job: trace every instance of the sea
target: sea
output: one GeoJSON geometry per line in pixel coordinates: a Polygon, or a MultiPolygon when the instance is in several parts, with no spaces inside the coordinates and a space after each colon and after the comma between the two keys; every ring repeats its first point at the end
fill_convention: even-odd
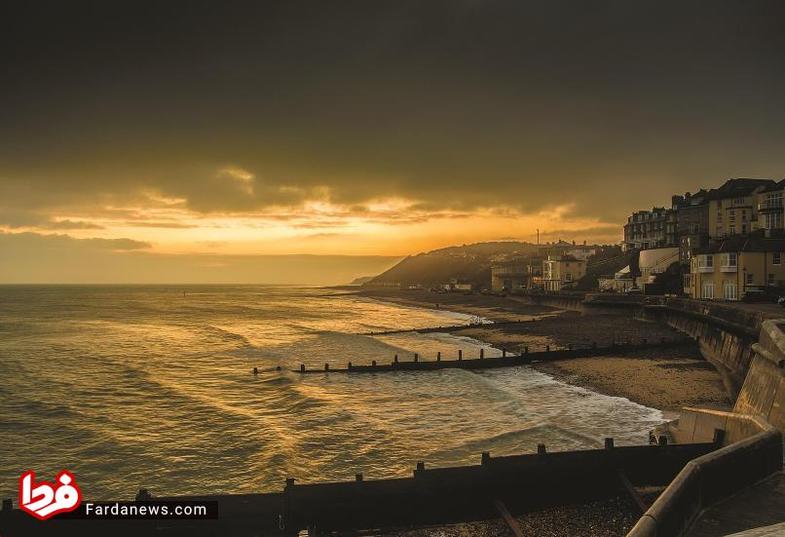
{"type": "Polygon", "coordinates": [[[353,479],[356,472],[368,479],[410,475],[419,460],[434,468],[479,463],[483,450],[498,455],[534,452],[541,442],[551,451],[602,447],[604,437],[614,437],[617,445],[646,443],[650,429],[664,420],[661,411],[570,385],[527,366],[480,371],[451,370],[365,374],[323,373],[304,375],[292,371],[304,363],[308,368],[391,361],[396,353],[403,361],[418,353],[421,359],[455,359],[460,348],[465,358],[500,353],[475,340],[446,333],[365,335],[370,332],[473,323],[471,315],[397,305],[355,295],[344,290],[285,286],[142,286],[0,286],[0,497],[16,499],[19,475],[29,469],[48,481],[63,468],[73,471],[86,499],[129,500],[143,487],[158,495],[238,493],[280,491],[289,476],[302,483],[353,479]]]}

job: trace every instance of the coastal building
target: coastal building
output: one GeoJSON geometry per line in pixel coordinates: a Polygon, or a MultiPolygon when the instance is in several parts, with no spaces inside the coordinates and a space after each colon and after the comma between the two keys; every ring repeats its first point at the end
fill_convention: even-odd
{"type": "Polygon", "coordinates": [[[785,179],[773,185],[768,186],[758,193],[757,208],[757,227],[764,230],[766,236],[782,235],[785,228],[785,204],[783,204],[783,195],[785,192],[785,179]]]}
{"type": "Polygon", "coordinates": [[[676,220],[676,211],[662,207],[655,207],[650,210],[636,211],[629,217],[624,227],[624,238],[622,247],[624,251],[666,247],[677,245],[676,220]]]}
{"type": "Polygon", "coordinates": [[[597,248],[593,246],[588,246],[584,244],[567,249],[564,255],[570,256],[580,260],[587,261],[589,258],[597,253],[597,248]]]}
{"type": "Polygon", "coordinates": [[[545,244],[538,246],[538,255],[542,258],[546,258],[550,255],[551,256],[570,255],[579,258],[586,259],[597,252],[597,245],[587,245],[586,241],[579,245],[576,241],[565,241],[560,239],[556,242],[545,244]]]}
{"type": "Polygon", "coordinates": [[[510,292],[521,291],[541,286],[542,266],[542,258],[536,256],[519,259],[515,261],[500,262],[491,266],[491,290],[494,292],[510,292]]]}
{"type": "Polygon", "coordinates": [[[689,274],[685,274],[684,292],[692,298],[710,299],[739,300],[756,295],[762,295],[780,292],[785,285],[785,239],[766,238],[762,231],[748,236],[732,236],[702,250],[695,251],[691,259],[689,274]]]}
{"type": "Polygon", "coordinates": [[[601,292],[608,292],[625,293],[631,290],[635,285],[635,281],[633,277],[630,265],[628,265],[611,275],[602,276],[598,278],[598,287],[601,292]]]}
{"type": "Polygon", "coordinates": [[[527,266],[522,263],[512,263],[497,265],[491,267],[491,290],[494,292],[507,292],[527,289],[531,276],[527,266]]]}
{"type": "MultiPolygon", "coordinates": [[[[646,292],[646,287],[654,284],[657,276],[666,272],[670,266],[675,263],[679,263],[679,247],[669,247],[667,248],[662,248],[643,250],[639,253],[638,260],[638,275],[635,279],[635,286],[646,292]]],[[[680,285],[677,280],[676,286],[680,285]]]]}
{"type": "Polygon", "coordinates": [[[444,291],[453,292],[471,292],[473,289],[473,284],[468,281],[456,278],[452,278],[449,282],[443,285],[442,288],[444,291]]]}
{"type": "Polygon", "coordinates": [[[561,256],[549,256],[543,261],[542,276],[542,283],[544,291],[555,292],[574,287],[577,283],[586,273],[586,261],[571,256],[563,255],[561,256]]]}
{"type": "Polygon", "coordinates": [[[759,195],[776,190],[777,183],[768,179],[745,179],[741,178],[727,180],[721,187],[709,191],[707,197],[709,205],[708,210],[708,231],[710,239],[722,239],[736,235],[745,235],[758,229],[758,215],[759,195]]]}
{"type": "Polygon", "coordinates": [[[697,193],[672,196],[672,209],[675,213],[677,242],[680,250],[680,261],[685,268],[689,267],[692,252],[706,248],[713,242],[735,235],[745,235],[760,229],[768,229],[767,234],[782,232],[785,216],[785,210],[782,203],[785,181],[776,182],[768,179],[757,179],[738,178],[728,180],[719,188],[708,190],[701,189],[697,193]]]}
{"type": "Polygon", "coordinates": [[[672,208],[676,214],[676,226],[677,244],[679,248],[680,261],[683,266],[689,267],[691,252],[695,250],[707,247],[709,243],[709,213],[708,192],[702,189],[694,194],[677,195],[672,197],[672,208]]]}

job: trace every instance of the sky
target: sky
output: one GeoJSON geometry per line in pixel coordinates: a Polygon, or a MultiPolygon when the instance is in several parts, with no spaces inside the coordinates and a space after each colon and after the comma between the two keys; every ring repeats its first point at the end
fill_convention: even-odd
{"type": "Polygon", "coordinates": [[[278,283],[326,283],[379,272],[404,256],[449,245],[491,240],[542,240],[619,242],[625,217],[634,210],[669,204],[671,194],[717,186],[729,177],[785,178],[785,3],[778,1],[434,1],[80,2],[8,2],[0,10],[0,282],[47,281],[246,281],[278,283]]]}

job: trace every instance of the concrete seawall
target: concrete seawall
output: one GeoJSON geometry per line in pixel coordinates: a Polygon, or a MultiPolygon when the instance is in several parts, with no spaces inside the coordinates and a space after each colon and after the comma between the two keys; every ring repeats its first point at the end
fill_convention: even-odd
{"type": "Polygon", "coordinates": [[[768,422],[781,431],[785,430],[785,334],[782,329],[785,328],[785,319],[763,321],[759,341],[752,346],[754,354],[747,374],[734,408],[735,412],[761,415],[765,417],[768,422]]]}
{"type": "Polygon", "coordinates": [[[738,396],[751,365],[755,352],[752,347],[758,340],[764,317],[758,313],[746,311],[728,305],[675,298],[665,298],[642,305],[641,318],[663,322],[698,341],[700,351],[704,358],[715,366],[723,376],[727,390],[734,400],[738,396]]]}
{"type": "Polygon", "coordinates": [[[686,533],[703,510],[782,469],[782,433],[759,416],[699,409],[685,409],[671,433],[677,441],[695,441],[708,438],[716,438],[715,429],[723,430],[723,448],[699,457],[688,463],[640,519],[627,537],[678,537],[686,533]]]}
{"type": "Polygon", "coordinates": [[[664,323],[697,341],[703,357],[715,366],[722,375],[729,395],[735,400],[741,390],[755,355],[753,345],[757,343],[765,317],[760,313],[748,311],[731,305],[671,297],[648,297],[640,295],[624,295],[597,293],[584,294],[527,296],[522,299],[529,303],[577,312],[587,315],[629,315],[644,320],[664,323]]]}
{"type": "Polygon", "coordinates": [[[517,298],[529,304],[545,306],[570,311],[575,311],[585,314],[625,315],[640,310],[644,303],[644,297],[637,295],[618,295],[594,293],[587,294],[581,293],[573,294],[560,294],[528,295],[517,298]]]}
{"type": "Polygon", "coordinates": [[[780,431],[785,431],[785,319],[770,319],[767,315],[730,304],[671,297],[646,297],[638,295],[631,296],[593,293],[584,295],[548,295],[525,297],[533,303],[579,312],[586,315],[601,314],[632,315],[640,319],[664,323],[698,341],[701,355],[716,367],[723,377],[727,390],[735,403],[735,413],[762,416],[780,431]]]}

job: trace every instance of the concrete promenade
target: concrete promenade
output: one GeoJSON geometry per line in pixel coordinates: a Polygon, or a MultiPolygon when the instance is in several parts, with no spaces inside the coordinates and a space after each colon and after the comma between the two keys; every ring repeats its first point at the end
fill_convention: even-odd
{"type": "Polygon", "coordinates": [[[785,535],[785,526],[767,530],[768,527],[785,523],[785,473],[781,472],[757,484],[706,510],[695,523],[688,534],[691,537],[718,537],[738,533],[745,536],[760,535],[785,535]],[[755,528],[760,528],[756,531],[747,531],[755,528]],[[767,534],[766,531],[775,531],[767,534]]]}

